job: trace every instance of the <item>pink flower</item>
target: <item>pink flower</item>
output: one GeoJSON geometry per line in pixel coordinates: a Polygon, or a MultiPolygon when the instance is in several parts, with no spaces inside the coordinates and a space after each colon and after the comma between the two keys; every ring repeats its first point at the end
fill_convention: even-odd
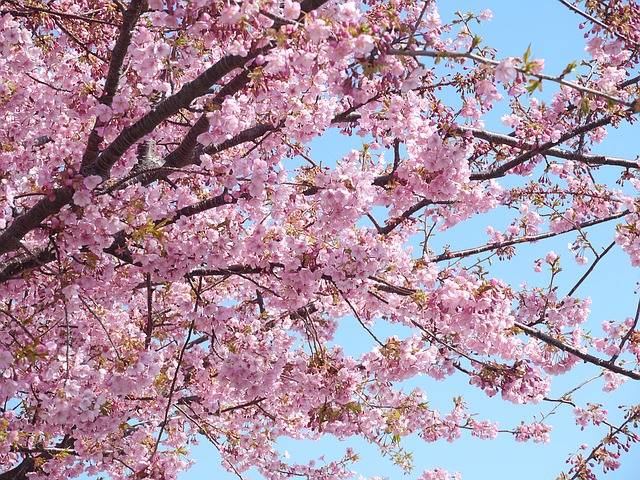
{"type": "Polygon", "coordinates": [[[503,60],[495,67],[495,79],[500,82],[507,83],[513,81],[516,77],[517,71],[514,64],[514,58],[510,57],[503,60]]]}
{"type": "Polygon", "coordinates": [[[615,390],[621,385],[626,382],[626,377],[620,374],[615,373],[608,370],[606,370],[603,375],[605,382],[602,390],[606,392],[610,392],[615,390]]]}
{"type": "Polygon", "coordinates": [[[107,105],[100,103],[94,107],[94,114],[100,121],[105,122],[109,121],[111,118],[113,113],[111,108],[107,105]]]}
{"type": "Polygon", "coordinates": [[[520,117],[514,114],[510,114],[508,115],[504,115],[501,117],[501,121],[507,126],[511,128],[516,128],[520,125],[522,121],[520,117]]]}
{"type": "Polygon", "coordinates": [[[484,9],[483,12],[482,10],[478,16],[478,18],[481,20],[487,21],[492,19],[493,18],[493,14],[491,10],[489,9],[484,9]]]}
{"type": "Polygon", "coordinates": [[[461,478],[460,474],[458,473],[451,474],[445,470],[439,468],[435,468],[437,469],[424,471],[418,479],[419,480],[460,480],[461,478]]]}
{"type": "Polygon", "coordinates": [[[463,116],[472,119],[479,120],[481,113],[478,107],[477,103],[474,98],[470,98],[466,100],[460,113],[463,116]]]}
{"type": "Polygon", "coordinates": [[[289,0],[285,0],[284,2],[283,17],[289,20],[297,20],[300,14],[300,5],[297,1],[289,0]]]}
{"type": "Polygon", "coordinates": [[[72,298],[77,295],[79,288],[78,290],[78,285],[72,284],[70,284],[63,288],[62,289],[63,294],[68,298],[72,298]]]}
{"type": "Polygon", "coordinates": [[[583,409],[579,407],[574,407],[573,411],[576,418],[576,424],[580,426],[582,431],[590,422],[597,426],[599,425],[607,419],[607,411],[603,409],[601,405],[588,403],[587,405],[587,409],[583,409]]]}
{"type": "Polygon", "coordinates": [[[529,62],[528,66],[528,70],[532,73],[541,73],[544,68],[545,60],[543,59],[534,59],[529,62]]]}
{"type": "Polygon", "coordinates": [[[85,189],[82,189],[75,192],[73,196],[73,200],[76,205],[82,207],[86,206],[90,204],[92,199],[90,191],[85,189]]]}
{"type": "Polygon", "coordinates": [[[523,442],[530,440],[532,440],[536,443],[548,443],[550,440],[549,432],[551,431],[551,426],[540,423],[525,424],[523,423],[516,428],[516,433],[515,435],[516,441],[523,442]]]}
{"type": "Polygon", "coordinates": [[[330,36],[331,32],[327,25],[325,21],[321,19],[316,19],[311,21],[307,25],[306,30],[308,35],[310,39],[313,43],[317,43],[324,40],[330,36]]]}
{"type": "Polygon", "coordinates": [[[605,55],[603,49],[603,39],[599,37],[594,37],[588,41],[585,50],[591,55],[594,60],[602,60],[605,55]]]}
{"type": "Polygon", "coordinates": [[[116,95],[113,99],[111,107],[114,113],[120,114],[126,112],[129,106],[128,98],[123,95],[116,95]]]}
{"type": "Polygon", "coordinates": [[[9,29],[4,32],[3,33],[4,41],[8,43],[9,44],[14,44],[19,42],[20,38],[20,31],[17,29],[9,29]]]}
{"type": "Polygon", "coordinates": [[[494,84],[489,79],[485,79],[480,81],[475,84],[476,94],[480,97],[483,104],[485,108],[490,106],[492,102],[501,100],[503,96],[499,94],[494,84]]]}
{"type": "Polygon", "coordinates": [[[547,253],[545,257],[546,262],[550,265],[553,265],[559,257],[558,256],[554,251],[551,251],[547,253]]]}
{"type": "Polygon", "coordinates": [[[157,57],[162,58],[166,57],[170,54],[171,50],[171,47],[165,42],[158,42],[154,47],[154,51],[157,56],[157,57]]]}
{"type": "Polygon", "coordinates": [[[603,127],[599,127],[589,132],[589,136],[590,140],[594,143],[600,143],[603,141],[607,134],[607,129],[603,127]]]}
{"type": "Polygon", "coordinates": [[[364,35],[359,35],[356,39],[354,43],[355,50],[354,52],[357,57],[364,57],[368,55],[374,48],[374,42],[372,36],[363,34],[364,35]]]}
{"type": "Polygon", "coordinates": [[[221,24],[226,25],[231,25],[237,23],[241,19],[242,15],[241,11],[239,6],[235,5],[229,5],[222,10],[220,14],[219,20],[221,24]]]}
{"type": "Polygon", "coordinates": [[[92,175],[87,177],[83,180],[83,185],[90,191],[94,189],[102,182],[102,178],[96,175],[92,175]]]}
{"type": "Polygon", "coordinates": [[[472,424],[472,435],[482,439],[493,439],[497,437],[498,431],[498,426],[494,423],[486,420],[478,422],[474,421],[472,424]]]}

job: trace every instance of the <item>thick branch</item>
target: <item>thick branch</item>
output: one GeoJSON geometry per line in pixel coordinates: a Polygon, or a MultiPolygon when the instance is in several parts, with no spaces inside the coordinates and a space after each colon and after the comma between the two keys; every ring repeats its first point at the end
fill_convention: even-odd
{"type": "Polygon", "coordinates": [[[146,135],[152,132],[158,125],[181,109],[189,106],[193,100],[206,94],[212,85],[219,81],[233,70],[242,66],[265,49],[258,49],[246,57],[232,55],[224,57],[191,82],[186,83],[177,93],[160,102],[156,107],[132,125],[124,129],[116,138],[99,156],[92,169],[95,174],[107,178],[112,167],[133,144],[146,135]]]}
{"type": "MultiPolygon", "coordinates": [[[[225,56],[192,81],[185,84],[178,92],[159,103],[155,108],[122,132],[116,138],[99,156],[93,169],[95,173],[106,179],[111,168],[132,145],[144,136],[152,132],[154,128],[168,118],[176,113],[182,108],[188,107],[194,99],[206,95],[211,87],[236,68],[240,68],[258,56],[273,48],[274,42],[269,42],[266,46],[255,49],[245,56],[235,55],[225,56]]],[[[328,0],[307,0],[301,4],[302,14],[318,8],[328,0]]]]}
{"type": "Polygon", "coordinates": [[[25,456],[19,464],[11,469],[0,474],[0,480],[27,480],[30,478],[29,474],[37,471],[39,463],[38,460],[48,460],[53,458],[55,452],[59,449],[67,450],[73,447],[75,440],[66,434],[63,439],[59,442],[55,448],[51,449],[44,448],[40,450],[40,454],[36,456],[32,456],[30,452],[25,454],[25,456]]]}
{"type": "MultiPolygon", "coordinates": [[[[47,217],[60,211],[62,207],[70,202],[74,192],[72,188],[67,187],[55,190],[52,201],[47,197],[41,200],[33,207],[13,221],[5,231],[0,234],[0,255],[18,248],[20,240],[29,232],[35,228],[47,217]]],[[[113,51],[103,95],[101,101],[110,103],[116,90],[119,79],[119,72],[131,39],[132,31],[142,11],[146,6],[146,0],[133,0],[124,15],[121,29],[113,51]]],[[[100,140],[99,136],[94,129],[90,135],[85,156],[91,150],[99,144],[100,140]]]]}
{"type": "MultiPolygon", "coordinates": [[[[188,165],[199,163],[199,155],[194,154],[194,149],[197,153],[197,137],[208,130],[209,124],[206,112],[200,116],[200,117],[187,133],[178,147],[164,158],[164,166],[169,167],[182,167],[188,165]]],[[[250,82],[249,71],[245,70],[219,90],[215,96],[213,103],[218,104],[223,102],[226,97],[235,94],[247,85],[250,82]]]]}
{"type": "Polygon", "coordinates": [[[562,135],[557,141],[552,141],[546,142],[521,155],[520,155],[496,168],[484,172],[480,172],[470,175],[470,180],[488,180],[502,177],[511,170],[538,155],[545,154],[550,149],[584,133],[586,133],[594,129],[609,124],[615,117],[608,115],[599,120],[588,123],[562,135]]]}
{"type": "Polygon", "coordinates": [[[53,192],[53,198],[45,197],[39,201],[31,208],[21,215],[14,219],[12,223],[0,234],[0,255],[18,249],[20,245],[20,241],[27,233],[36,228],[50,215],[59,212],[62,207],[70,202],[74,192],[71,187],[58,189],[53,192]]]}
{"type": "Polygon", "coordinates": [[[24,273],[55,260],[56,256],[54,251],[50,249],[45,249],[34,253],[35,255],[28,254],[15,257],[0,266],[0,283],[17,278],[24,273]]]}
{"type": "MultiPolygon", "coordinates": [[[[122,67],[132,38],[133,30],[140,16],[147,6],[146,0],[132,0],[124,14],[122,24],[115,44],[112,52],[103,92],[98,101],[104,105],[111,106],[115,94],[117,90],[120,79],[122,67]]],[[[82,160],[82,166],[85,167],[94,161],[98,154],[98,148],[103,139],[98,132],[100,121],[96,119],[94,127],[90,133],[85,151],[82,160]]]]}
{"type": "MultiPolygon", "coordinates": [[[[175,94],[162,101],[152,110],[130,126],[124,129],[108,147],[101,153],[93,164],[86,167],[82,173],[86,176],[94,174],[98,175],[105,179],[109,177],[110,171],[113,166],[131,146],[143,137],[153,131],[158,125],[181,109],[190,105],[193,100],[206,94],[212,86],[233,70],[242,66],[257,56],[272,48],[272,42],[266,46],[258,49],[244,57],[236,55],[225,56],[192,81],[187,83],[175,94]]],[[[62,207],[70,202],[74,192],[72,188],[67,187],[56,190],[53,194],[54,199],[45,198],[39,202],[32,208],[14,220],[0,235],[0,255],[17,249],[21,239],[49,216],[58,213],[62,207]]],[[[309,0],[302,3],[302,11],[306,13],[323,5],[328,0],[309,0]]],[[[132,2],[137,4],[139,0],[132,2]]]]}
{"type": "Polygon", "coordinates": [[[400,215],[398,217],[394,217],[388,220],[385,226],[381,227],[375,224],[379,234],[386,235],[390,233],[401,224],[411,217],[415,213],[427,206],[432,205],[444,205],[453,204],[453,201],[433,201],[429,199],[423,199],[418,202],[406,210],[400,215]]]}
{"type": "MultiPolygon", "coordinates": [[[[545,150],[543,154],[549,156],[576,161],[590,165],[603,165],[618,166],[628,168],[640,168],[640,162],[603,155],[583,154],[570,152],[553,147],[545,150]]],[[[534,150],[540,148],[533,143],[507,135],[461,126],[461,130],[470,132],[474,137],[482,139],[494,144],[503,144],[523,150],[534,150]]]]}
{"type": "Polygon", "coordinates": [[[585,361],[619,374],[636,380],[640,380],[640,373],[633,371],[627,370],[611,362],[581,351],[577,348],[566,344],[559,340],[545,333],[518,322],[514,322],[514,325],[521,329],[528,335],[538,339],[561,350],[571,354],[585,361]]]}

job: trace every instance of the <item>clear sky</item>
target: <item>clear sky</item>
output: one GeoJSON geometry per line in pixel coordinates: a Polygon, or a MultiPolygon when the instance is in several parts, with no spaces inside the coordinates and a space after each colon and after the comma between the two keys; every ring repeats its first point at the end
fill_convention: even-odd
{"type": "MultiPolygon", "coordinates": [[[[406,476],[375,448],[357,440],[342,442],[330,437],[314,442],[303,442],[281,439],[279,444],[290,453],[292,461],[302,461],[325,455],[327,459],[338,458],[348,445],[355,446],[362,456],[356,470],[365,477],[379,476],[391,479],[414,478],[423,470],[438,467],[461,472],[464,480],[504,479],[535,480],[553,480],[564,469],[567,456],[581,443],[595,444],[607,430],[589,429],[583,432],[575,426],[570,408],[557,409],[547,421],[554,425],[550,444],[516,443],[509,434],[492,441],[477,440],[467,435],[454,443],[440,442],[428,444],[415,437],[406,438],[403,445],[414,454],[416,470],[413,475],[406,476]]],[[[498,48],[498,57],[521,56],[530,43],[534,58],[545,58],[545,73],[558,74],[570,62],[585,57],[584,40],[578,26],[580,19],[555,0],[442,0],[438,2],[443,20],[448,20],[455,10],[479,12],[485,8],[493,10],[494,18],[479,30],[485,44],[498,48]]],[[[583,285],[578,293],[593,299],[591,327],[596,331],[602,321],[608,319],[619,320],[632,315],[637,297],[633,294],[640,270],[630,268],[627,256],[616,247],[597,268],[596,274],[583,285]]],[[[403,388],[422,387],[427,393],[431,406],[447,411],[451,408],[453,395],[464,394],[471,410],[478,413],[478,417],[498,421],[503,428],[513,428],[523,419],[529,422],[552,410],[554,405],[516,406],[507,404],[498,397],[490,398],[468,386],[465,378],[455,377],[442,382],[421,378],[403,384],[403,388]]],[[[566,245],[575,238],[569,234],[534,245],[518,247],[518,255],[512,261],[496,264],[490,273],[515,285],[525,282],[531,285],[545,283],[549,277],[532,272],[533,261],[552,249],[564,256],[561,292],[566,292],[585,269],[574,264],[566,245]]],[[[480,217],[435,237],[431,246],[435,250],[448,243],[457,249],[481,244],[486,238],[484,232],[487,225],[503,226],[507,220],[494,214],[480,217]]],[[[181,480],[226,480],[238,477],[221,469],[217,452],[204,442],[192,452],[197,465],[181,476],[181,480]]],[[[613,407],[640,401],[639,385],[627,384],[613,394],[602,394],[602,381],[595,381],[573,397],[578,401],[605,402],[613,407]]],[[[599,151],[634,159],[640,151],[634,127],[628,126],[609,136],[599,151]]],[[[349,140],[331,134],[313,143],[314,157],[330,163],[358,145],[359,139],[349,140]]],[[[336,339],[349,352],[357,354],[371,347],[353,318],[345,318],[336,339]]],[[[597,369],[582,365],[576,371],[555,379],[551,396],[558,396],[597,373],[597,369]]],[[[612,480],[630,480],[640,478],[640,447],[636,447],[623,460],[622,468],[605,476],[612,480]]],[[[507,133],[498,119],[505,111],[498,109],[486,118],[487,129],[507,133]]],[[[604,246],[614,238],[611,226],[597,228],[596,244],[604,246]]],[[[376,323],[375,332],[382,337],[404,333],[376,323]]],[[[246,472],[245,479],[259,479],[255,472],[246,472]]],[[[545,86],[544,96],[553,91],[553,87],[545,86]]],[[[613,411],[613,419],[619,418],[618,412],[613,411]]]]}

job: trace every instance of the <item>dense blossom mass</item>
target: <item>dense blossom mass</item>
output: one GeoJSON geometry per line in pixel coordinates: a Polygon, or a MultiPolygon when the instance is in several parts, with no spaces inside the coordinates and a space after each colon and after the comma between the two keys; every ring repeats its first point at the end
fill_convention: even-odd
{"type": "MultiPolygon", "coordinates": [[[[3,0],[0,11],[0,479],[68,479],[84,474],[120,479],[172,479],[190,466],[189,450],[196,441],[211,443],[220,453],[224,468],[242,477],[250,469],[267,479],[306,478],[311,480],[356,478],[357,451],[348,449],[342,458],[304,463],[276,448],[279,438],[361,437],[408,471],[412,468],[401,439],[416,434],[428,443],[468,435],[484,439],[511,435],[514,441],[548,442],[553,432],[550,418],[507,425],[473,415],[462,396],[446,412],[429,405],[429,389],[404,389],[401,382],[423,375],[437,380],[456,375],[478,391],[518,405],[548,401],[552,378],[586,362],[608,391],[640,379],[639,309],[594,331],[589,326],[590,303],[578,287],[610,249],[624,250],[630,270],[640,265],[639,162],[593,153],[610,130],[635,121],[640,108],[640,6],[633,0],[558,2],[574,13],[585,38],[585,59],[553,73],[528,49],[521,57],[504,57],[473,31],[493,17],[489,10],[442,18],[435,0],[3,0]],[[548,289],[509,283],[490,273],[487,262],[512,259],[522,244],[560,235],[570,239],[572,250],[529,259],[531,271],[549,277],[548,289]],[[486,225],[485,243],[471,248],[430,249],[429,238],[488,211],[509,217],[506,228],[486,225]],[[325,136],[356,139],[359,147],[341,158],[310,150],[310,141],[325,136]],[[356,355],[334,340],[345,319],[356,321],[366,352],[356,355]],[[585,274],[567,294],[555,287],[565,258],[573,255],[585,274]],[[610,225],[607,249],[591,242],[590,228],[602,224],[610,225]],[[485,129],[485,113],[502,108],[503,132],[485,129]],[[390,337],[376,334],[375,321],[401,332],[390,337]]],[[[577,446],[560,478],[590,480],[618,466],[637,437],[640,406],[626,406],[614,421],[601,403],[577,404],[568,395],[558,400],[582,429],[606,426],[603,442],[577,446]]],[[[414,472],[412,479],[441,480],[461,478],[434,465],[432,470],[414,472]]]]}

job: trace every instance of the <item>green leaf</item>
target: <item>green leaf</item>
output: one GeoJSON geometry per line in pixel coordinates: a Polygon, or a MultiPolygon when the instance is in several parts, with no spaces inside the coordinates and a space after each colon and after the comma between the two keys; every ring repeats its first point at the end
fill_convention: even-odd
{"type": "Polygon", "coordinates": [[[577,62],[573,61],[566,66],[562,73],[561,73],[559,78],[562,78],[572,72],[577,66],[577,62]]]}
{"type": "Polygon", "coordinates": [[[523,55],[523,63],[526,65],[529,61],[529,60],[531,53],[531,45],[530,43],[527,49],[523,55]]]}
{"type": "Polygon", "coordinates": [[[586,116],[590,111],[590,103],[589,98],[585,97],[584,96],[580,104],[580,111],[581,115],[586,116]]]}
{"type": "Polygon", "coordinates": [[[475,35],[472,40],[472,43],[469,51],[473,51],[482,41],[483,39],[479,35],[475,35]]]}
{"type": "Polygon", "coordinates": [[[533,94],[533,92],[537,89],[542,90],[542,81],[539,79],[533,79],[531,80],[530,80],[528,85],[526,89],[529,94],[533,94]]]}

